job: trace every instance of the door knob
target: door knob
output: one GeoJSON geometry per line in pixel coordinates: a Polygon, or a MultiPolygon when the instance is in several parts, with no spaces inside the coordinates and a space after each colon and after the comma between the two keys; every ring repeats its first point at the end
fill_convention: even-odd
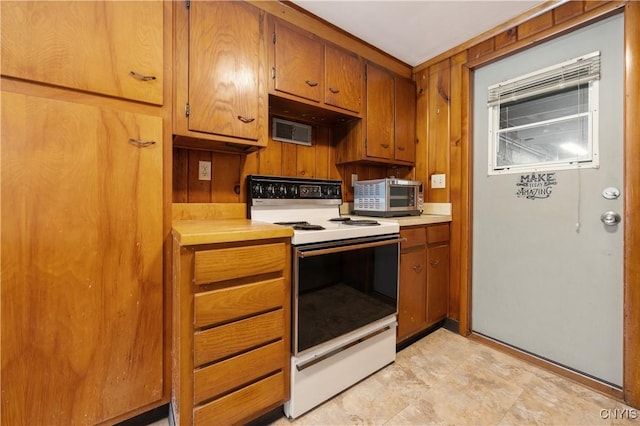
{"type": "Polygon", "coordinates": [[[621,222],[621,216],[617,213],[612,211],[608,211],[608,212],[603,213],[600,218],[603,223],[608,226],[614,226],[621,222]]]}

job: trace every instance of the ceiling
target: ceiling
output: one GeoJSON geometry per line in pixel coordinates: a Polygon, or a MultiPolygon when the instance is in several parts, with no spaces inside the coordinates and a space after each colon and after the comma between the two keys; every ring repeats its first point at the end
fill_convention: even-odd
{"type": "Polygon", "coordinates": [[[412,66],[418,65],[482,33],[495,27],[544,2],[540,0],[507,0],[499,1],[477,0],[417,0],[411,1],[373,0],[292,0],[298,6],[412,66]]]}

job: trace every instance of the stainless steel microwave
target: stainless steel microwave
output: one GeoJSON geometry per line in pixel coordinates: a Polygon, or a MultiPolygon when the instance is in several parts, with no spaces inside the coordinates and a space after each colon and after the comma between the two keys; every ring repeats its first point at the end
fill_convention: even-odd
{"type": "Polygon", "coordinates": [[[400,216],[421,215],[423,208],[423,189],[422,182],[392,178],[386,178],[384,179],[368,180],[358,181],[354,183],[354,214],[359,215],[387,217],[400,216]]]}

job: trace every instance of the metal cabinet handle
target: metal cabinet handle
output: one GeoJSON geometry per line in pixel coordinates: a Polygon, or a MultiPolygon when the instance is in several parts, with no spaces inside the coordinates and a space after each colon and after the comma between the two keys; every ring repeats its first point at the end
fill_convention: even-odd
{"type": "Polygon", "coordinates": [[[386,149],[387,147],[388,149],[390,145],[388,144],[381,144],[382,147],[386,149]]]}
{"type": "Polygon", "coordinates": [[[432,266],[437,266],[440,262],[440,261],[436,259],[437,260],[431,260],[430,263],[432,266]]]}
{"type": "Polygon", "coordinates": [[[405,147],[401,146],[400,146],[396,148],[400,151],[405,151],[405,147]]]}
{"type": "Polygon", "coordinates": [[[244,123],[250,123],[256,120],[254,119],[256,118],[241,116],[243,115],[238,115],[237,118],[244,123]]]}
{"type": "Polygon", "coordinates": [[[154,80],[157,78],[155,76],[151,76],[142,74],[134,71],[133,70],[129,72],[129,75],[139,80],[144,81],[149,81],[154,80]]]}
{"type": "Polygon", "coordinates": [[[309,80],[305,80],[305,83],[312,87],[314,87],[318,85],[318,83],[314,81],[309,80]]]}
{"type": "Polygon", "coordinates": [[[128,142],[133,144],[136,145],[141,148],[150,146],[156,144],[156,141],[151,140],[149,141],[144,141],[136,138],[130,137],[132,138],[129,138],[128,142]]]}
{"type": "Polygon", "coordinates": [[[338,89],[332,88],[334,87],[329,87],[329,90],[334,94],[336,94],[340,92],[340,90],[338,89]]]}
{"type": "Polygon", "coordinates": [[[421,264],[420,265],[416,265],[411,268],[417,273],[420,273],[422,271],[423,267],[421,264]]]}

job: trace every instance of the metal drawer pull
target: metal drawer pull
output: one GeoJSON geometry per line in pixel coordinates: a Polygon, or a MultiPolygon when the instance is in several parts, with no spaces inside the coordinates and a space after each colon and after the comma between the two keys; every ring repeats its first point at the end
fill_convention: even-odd
{"type": "Polygon", "coordinates": [[[144,81],[149,81],[154,80],[157,78],[154,76],[150,76],[138,73],[134,71],[131,71],[130,70],[129,75],[139,80],[144,81]]]}
{"type": "Polygon", "coordinates": [[[404,151],[405,149],[405,147],[401,146],[400,145],[397,149],[400,151],[404,151]]]}
{"type": "Polygon", "coordinates": [[[139,139],[133,138],[129,138],[129,142],[136,145],[140,147],[147,147],[156,144],[156,141],[150,140],[152,141],[144,141],[139,139]]]}
{"type": "Polygon", "coordinates": [[[255,118],[246,117],[241,115],[238,115],[237,118],[244,123],[250,123],[256,120],[255,119],[255,118]]]}
{"type": "Polygon", "coordinates": [[[309,80],[305,80],[305,83],[312,87],[314,87],[318,85],[318,83],[314,81],[309,80]]]}
{"type": "Polygon", "coordinates": [[[336,94],[340,92],[340,90],[338,89],[334,89],[336,88],[329,87],[329,90],[334,94],[336,94]]]}
{"type": "Polygon", "coordinates": [[[386,149],[387,147],[388,149],[390,145],[388,144],[381,144],[382,147],[386,149]]]}
{"type": "Polygon", "coordinates": [[[438,260],[431,260],[430,263],[432,266],[436,266],[441,262],[438,260]]]}
{"type": "Polygon", "coordinates": [[[422,265],[416,265],[411,268],[417,273],[420,273],[422,271],[423,267],[422,265]]]}

